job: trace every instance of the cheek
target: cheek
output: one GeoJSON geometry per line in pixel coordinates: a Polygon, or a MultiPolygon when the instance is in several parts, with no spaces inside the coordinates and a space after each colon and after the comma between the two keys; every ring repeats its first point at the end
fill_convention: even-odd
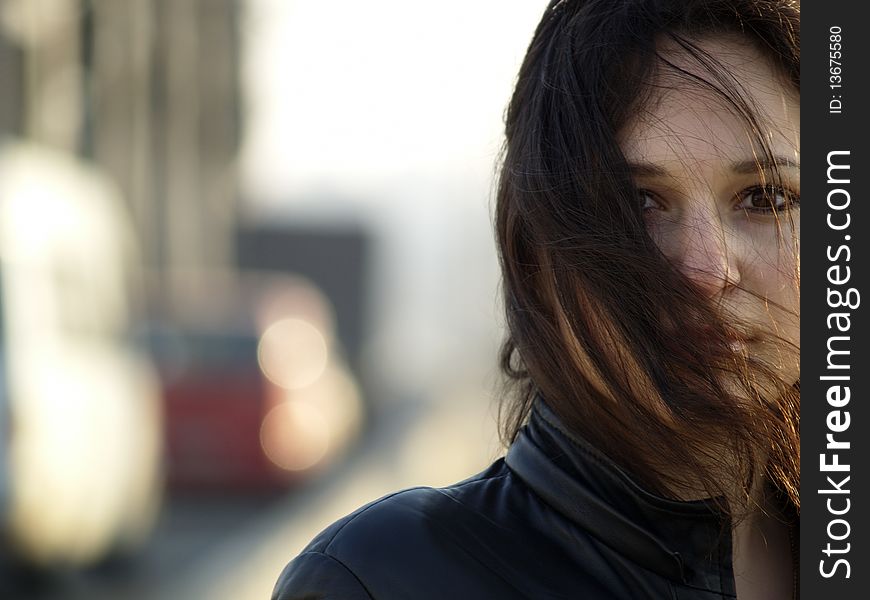
{"type": "Polygon", "coordinates": [[[748,224],[739,229],[743,247],[750,259],[745,266],[748,277],[755,281],[760,288],[756,290],[772,300],[795,297],[799,299],[800,275],[799,221],[795,221],[794,225],[780,228],[763,223],[748,224]]]}
{"type": "Polygon", "coordinates": [[[763,309],[771,329],[790,343],[799,346],[800,338],[800,269],[799,250],[796,243],[785,241],[777,242],[776,237],[767,236],[766,240],[756,238],[754,248],[754,258],[746,267],[749,271],[744,278],[743,284],[762,299],[763,309]]]}
{"type": "Polygon", "coordinates": [[[677,258],[681,244],[681,233],[679,223],[662,211],[654,210],[650,210],[644,216],[647,231],[651,238],[662,253],[668,258],[672,260],[677,258]]]}
{"type": "Polygon", "coordinates": [[[756,258],[752,267],[749,276],[744,278],[744,283],[753,287],[753,291],[769,302],[772,310],[778,306],[777,314],[783,312],[793,315],[798,319],[800,314],[800,291],[799,260],[790,249],[772,248],[770,253],[756,258]]]}

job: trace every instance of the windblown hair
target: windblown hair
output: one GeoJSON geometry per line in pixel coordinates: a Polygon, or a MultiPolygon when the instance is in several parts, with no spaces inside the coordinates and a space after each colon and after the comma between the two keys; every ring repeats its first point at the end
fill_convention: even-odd
{"type": "MultiPolygon", "coordinates": [[[[658,73],[666,72],[712,92],[748,126],[760,160],[771,159],[768,124],[741,87],[740,78],[697,45],[698,38],[719,34],[736,34],[756,45],[781,75],[779,86],[799,92],[799,6],[790,0],[553,0],[547,8],[530,44],[506,116],[506,139],[496,197],[495,224],[500,255],[508,333],[500,358],[508,389],[501,406],[502,434],[507,442],[513,441],[539,394],[570,428],[592,442],[652,491],[668,495],[686,487],[685,473],[711,497],[734,497],[726,482],[742,482],[746,499],[760,468],[799,511],[799,384],[781,381],[776,372],[756,359],[735,357],[725,323],[713,299],[706,297],[663,255],[647,232],[637,191],[616,137],[651,97],[658,73]],[[682,70],[656,51],[664,41],[677,43],[700,69],[682,70]],[[723,373],[739,384],[739,391],[723,384],[723,373]]],[[[780,180],[776,168],[763,170],[768,178],[780,180]]],[[[786,209],[777,218],[791,218],[786,209]]]]}

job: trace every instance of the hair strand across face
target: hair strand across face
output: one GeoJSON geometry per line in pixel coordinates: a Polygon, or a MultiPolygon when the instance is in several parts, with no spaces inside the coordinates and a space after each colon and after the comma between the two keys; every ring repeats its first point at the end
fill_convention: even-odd
{"type": "MultiPolygon", "coordinates": [[[[684,1],[562,0],[551,2],[531,41],[506,117],[506,139],[497,192],[495,222],[501,264],[508,336],[502,348],[501,365],[512,391],[500,408],[505,437],[513,440],[539,394],[565,422],[633,474],[652,491],[686,497],[748,498],[754,475],[764,474],[799,508],[799,383],[785,379],[779,369],[749,353],[735,353],[735,334],[741,324],[723,316],[722,307],[696,287],[651,237],[634,177],[619,136],[670,89],[692,88],[741,122],[750,137],[760,182],[751,201],[761,206],[786,183],[782,165],[794,157],[779,157],[771,141],[771,124],[731,65],[706,51],[704,40],[729,36],[761,53],[774,75],[772,85],[799,96],[799,10],[789,1],[690,0],[684,1]]],[[[779,245],[797,255],[797,241],[791,207],[768,210],[779,245]]],[[[775,299],[757,298],[782,312],[775,299]]],[[[795,259],[795,285],[799,287],[799,262],[795,259]]]]}

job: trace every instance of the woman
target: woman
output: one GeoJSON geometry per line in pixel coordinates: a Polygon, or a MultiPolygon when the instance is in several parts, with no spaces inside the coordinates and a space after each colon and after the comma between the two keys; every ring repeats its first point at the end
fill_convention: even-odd
{"type": "Polygon", "coordinates": [[[501,363],[512,384],[502,408],[510,451],[485,472],[446,489],[411,489],[376,501],[332,525],[285,569],[275,589],[275,599],[610,598],[738,598],[773,600],[798,597],[797,549],[799,513],[799,10],[796,2],[781,0],[559,0],[550,3],[529,47],[506,118],[506,147],[497,198],[496,221],[509,329],[501,363]]]}

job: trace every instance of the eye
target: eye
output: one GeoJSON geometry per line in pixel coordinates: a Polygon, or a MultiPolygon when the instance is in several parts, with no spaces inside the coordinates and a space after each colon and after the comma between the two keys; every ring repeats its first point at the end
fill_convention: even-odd
{"type": "Polygon", "coordinates": [[[771,213],[784,210],[794,206],[799,205],[800,199],[799,195],[781,186],[773,185],[751,187],[738,194],[739,201],[737,207],[748,212],[759,213],[771,213]]]}
{"type": "Polygon", "coordinates": [[[663,210],[663,205],[658,200],[654,194],[648,190],[642,189],[638,189],[638,200],[644,213],[645,212],[651,209],[663,210]]]}

